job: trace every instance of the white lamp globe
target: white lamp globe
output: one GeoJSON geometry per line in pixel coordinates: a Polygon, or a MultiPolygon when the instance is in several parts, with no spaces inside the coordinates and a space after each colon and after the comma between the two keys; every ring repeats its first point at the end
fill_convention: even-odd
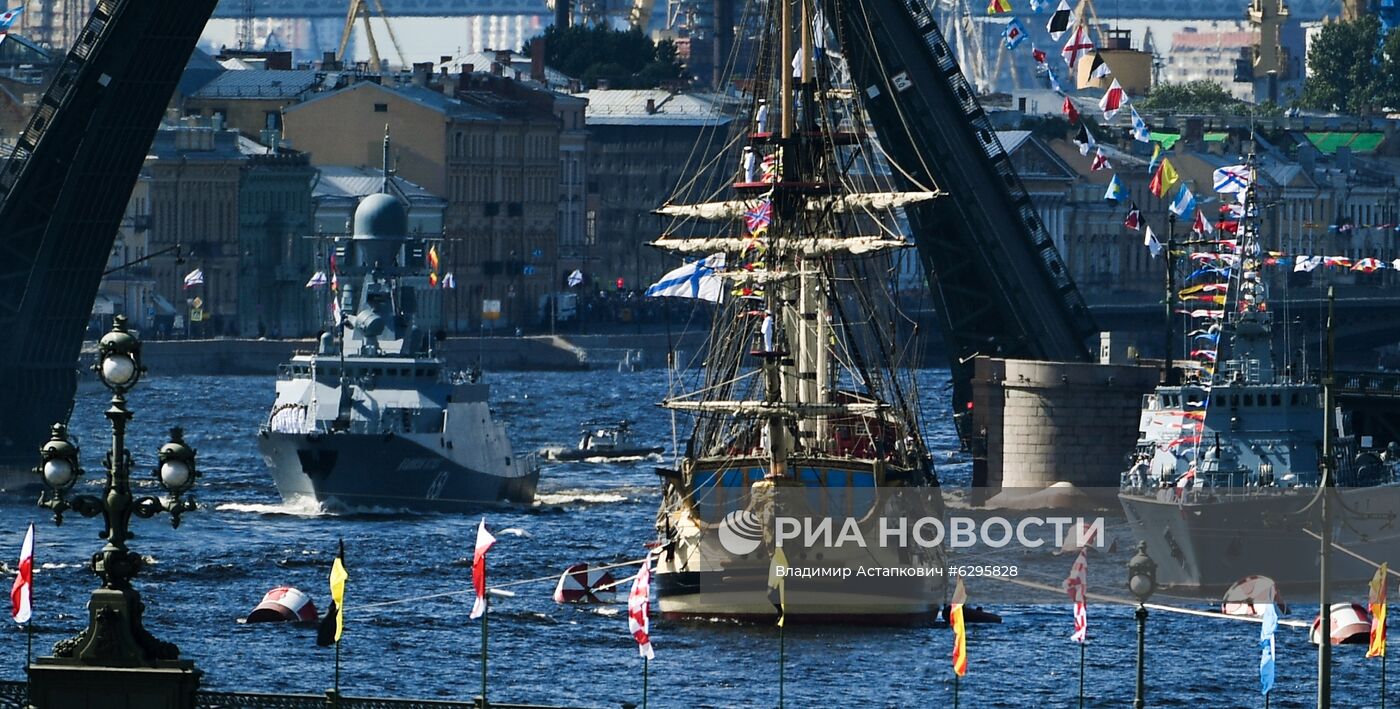
{"type": "Polygon", "coordinates": [[[1131,576],[1129,584],[1130,591],[1138,598],[1145,598],[1151,595],[1154,590],[1154,584],[1150,578],[1142,574],[1131,576]]]}
{"type": "Polygon", "coordinates": [[[189,465],[182,461],[176,460],[168,460],[160,465],[160,477],[163,485],[173,491],[184,489],[191,482],[191,471],[189,465]]]}
{"type": "Polygon", "coordinates": [[[70,485],[74,479],[74,472],[73,465],[67,460],[60,458],[55,458],[47,461],[43,464],[42,473],[47,484],[54,489],[61,490],[70,485]]]}
{"type": "Polygon", "coordinates": [[[110,384],[119,387],[127,385],[133,380],[136,373],[136,365],[132,358],[125,354],[115,354],[105,358],[102,362],[101,369],[102,378],[110,384]]]}

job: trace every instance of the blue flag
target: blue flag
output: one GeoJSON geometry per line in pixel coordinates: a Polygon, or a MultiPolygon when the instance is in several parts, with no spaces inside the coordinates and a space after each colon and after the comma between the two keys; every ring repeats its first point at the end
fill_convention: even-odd
{"type": "Polygon", "coordinates": [[[1140,142],[1151,143],[1151,136],[1150,131],[1146,123],[1138,113],[1135,108],[1131,108],[1132,131],[1134,139],[1140,142]]]}
{"type": "Polygon", "coordinates": [[[1182,184],[1179,191],[1176,196],[1169,205],[1169,209],[1179,218],[1183,218],[1186,213],[1194,213],[1196,206],[1196,199],[1190,189],[1184,184],[1182,184]]]}
{"type": "Polygon", "coordinates": [[[1013,50],[1026,39],[1027,33],[1027,29],[1018,18],[1013,17],[1002,32],[1005,47],[1009,50],[1013,50]]]}
{"type": "Polygon", "coordinates": [[[1267,695],[1273,687],[1275,682],[1275,632],[1279,623],[1276,607],[1273,603],[1264,605],[1262,615],[1263,620],[1260,635],[1259,645],[1261,649],[1260,670],[1261,693],[1267,695]]]}
{"type": "Polygon", "coordinates": [[[1104,197],[1105,200],[1114,201],[1118,201],[1124,199],[1127,194],[1126,188],[1117,175],[1114,175],[1110,181],[1104,197]]]}

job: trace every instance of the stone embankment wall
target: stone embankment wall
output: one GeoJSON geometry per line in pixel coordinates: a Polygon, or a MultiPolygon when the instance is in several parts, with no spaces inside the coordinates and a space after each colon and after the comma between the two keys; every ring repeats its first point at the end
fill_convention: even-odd
{"type": "MultiPolygon", "coordinates": [[[[143,362],[154,373],[161,375],[275,375],[278,367],[297,351],[311,351],[315,346],[311,339],[288,340],[212,339],[195,340],[144,341],[142,350],[143,362]]],[[[453,366],[464,367],[480,362],[484,369],[501,371],[574,370],[588,368],[584,352],[560,337],[540,336],[539,337],[451,338],[442,346],[442,352],[453,366]]],[[[95,356],[95,349],[84,347],[85,362],[95,356]]]]}
{"type": "Polygon", "coordinates": [[[1159,379],[1158,368],[1149,366],[1029,361],[978,358],[974,383],[975,422],[986,429],[989,488],[1043,488],[1061,481],[1084,487],[1116,487],[1136,440],[1142,396],[1154,389],[1159,379]]]}
{"type": "MultiPolygon", "coordinates": [[[[463,368],[477,364],[490,371],[566,371],[586,369],[629,369],[660,368],[666,366],[668,350],[675,349],[680,366],[693,365],[698,352],[704,348],[704,333],[692,333],[685,336],[654,333],[505,337],[452,337],[442,345],[441,352],[452,366],[463,368]]],[[[143,340],[143,361],[151,371],[160,375],[271,375],[297,351],[310,351],[315,347],[312,339],[283,340],[261,339],[212,339],[208,340],[143,340]]],[[[90,363],[96,357],[95,342],[84,346],[84,363],[90,363]]]]}

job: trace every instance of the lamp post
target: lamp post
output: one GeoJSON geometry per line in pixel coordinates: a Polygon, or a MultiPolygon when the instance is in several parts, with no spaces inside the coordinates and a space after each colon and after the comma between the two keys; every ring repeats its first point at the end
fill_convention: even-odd
{"type": "Polygon", "coordinates": [[[1140,601],[1135,613],[1137,621],[1137,670],[1134,709],[1142,709],[1146,706],[1144,696],[1145,638],[1145,626],[1148,614],[1145,604],[1155,590],[1156,581],[1155,577],[1156,563],[1148,556],[1145,541],[1139,543],[1137,552],[1127,563],[1129,591],[1140,601]]]}
{"type": "Polygon", "coordinates": [[[163,511],[170,514],[172,527],[178,527],[182,514],[196,508],[194,501],[183,497],[199,476],[195,463],[196,451],[185,444],[180,427],[170,429],[170,441],[161,446],[153,475],[171,497],[134,496],[129,482],[133,461],[125,446],[125,429],[133,414],[127,407],[125,397],[145,372],[140,355],[141,343],[127,328],[126,317],[116,316],[111,330],[99,342],[99,360],[92,368],[114,396],[105,414],[112,426],[111,448],[102,462],[107,474],[102,495],[70,494],[83,472],[78,460],[79,450],[69,439],[65,424],[54,424],[51,439],[40,449],[40,463],[34,470],[47,486],[38,503],[54,511],[54,523],[62,525],[64,512],[72,509],[85,517],[103,516],[105,546],[91,557],[90,570],[102,579],[102,587],[93,591],[89,605],[90,619],[88,627],[75,637],[59,641],[53,649],[57,660],[108,667],[148,667],[179,659],[176,645],[155,639],[142,625],[143,603],[131,583],[144,564],[142,557],[128,548],[127,541],[133,537],[128,527],[133,513],[145,520],[163,511]]]}

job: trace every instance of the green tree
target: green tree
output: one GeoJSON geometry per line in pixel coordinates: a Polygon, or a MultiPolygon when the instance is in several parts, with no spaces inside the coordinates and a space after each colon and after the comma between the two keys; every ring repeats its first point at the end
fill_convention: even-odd
{"type": "Polygon", "coordinates": [[[1393,109],[1400,105],[1400,31],[1392,30],[1385,38],[1381,49],[1379,78],[1381,85],[1379,96],[1384,106],[1393,109]]]}
{"type": "MultiPolygon", "coordinates": [[[[573,26],[561,29],[551,26],[544,33],[546,63],[570,76],[577,77],[587,86],[595,88],[600,80],[606,80],[613,88],[652,88],[663,82],[681,78],[681,70],[673,43],[666,40],[657,45],[638,29],[619,30],[598,26],[593,27],[573,26]]],[[[529,54],[533,40],[526,43],[521,52],[529,54]]]]}
{"type": "Polygon", "coordinates": [[[1357,114],[1368,113],[1387,102],[1394,91],[1395,75],[1383,76],[1382,69],[1388,54],[1393,63],[1396,58],[1397,41],[1389,36],[1382,42],[1380,21],[1374,15],[1367,15],[1355,20],[1325,24],[1314,39],[1307,54],[1309,72],[1299,103],[1304,107],[1357,114]]]}
{"type": "Polygon", "coordinates": [[[1148,110],[1159,111],[1173,111],[1179,113],[1224,114],[1246,112],[1242,107],[1244,102],[1234,97],[1219,84],[1208,80],[1195,80],[1182,83],[1163,83],[1154,87],[1149,95],[1141,101],[1140,107],[1148,110]]]}

